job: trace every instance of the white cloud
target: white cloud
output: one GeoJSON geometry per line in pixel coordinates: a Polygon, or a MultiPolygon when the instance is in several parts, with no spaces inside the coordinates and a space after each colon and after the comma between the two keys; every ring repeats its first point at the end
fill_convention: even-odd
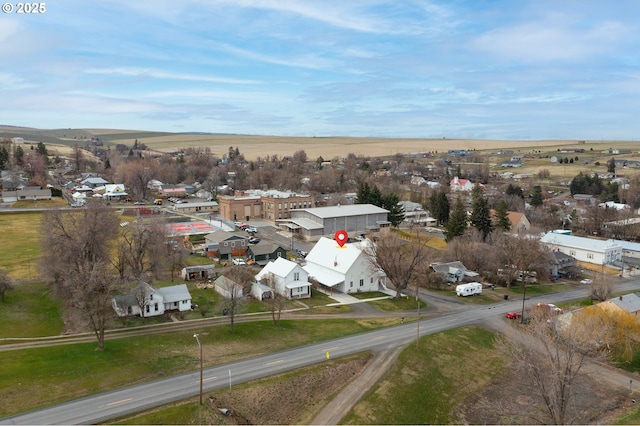
{"type": "Polygon", "coordinates": [[[210,76],[206,76],[193,74],[177,73],[147,68],[121,67],[112,67],[108,68],[90,68],[85,71],[88,74],[94,74],[139,77],[147,77],[161,79],[210,82],[217,83],[240,84],[256,84],[260,83],[259,81],[210,76]]]}

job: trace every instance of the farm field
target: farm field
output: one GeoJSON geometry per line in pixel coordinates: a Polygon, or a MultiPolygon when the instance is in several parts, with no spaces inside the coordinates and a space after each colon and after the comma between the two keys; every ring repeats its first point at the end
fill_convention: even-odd
{"type": "Polygon", "coordinates": [[[220,156],[227,154],[230,146],[237,147],[248,161],[276,153],[281,156],[294,154],[297,150],[304,150],[311,160],[321,156],[327,161],[337,156],[343,157],[350,153],[358,155],[377,157],[390,156],[400,153],[423,152],[441,152],[451,149],[481,150],[505,148],[516,146],[520,149],[529,150],[534,147],[578,144],[578,141],[511,141],[456,139],[396,139],[333,137],[288,137],[266,136],[177,134],[145,138],[144,132],[131,137],[119,139],[113,135],[109,135],[110,142],[133,145],[135,138],[152,149],[166,152],[188,147],[209,147],[214,155],[220,156]]]}

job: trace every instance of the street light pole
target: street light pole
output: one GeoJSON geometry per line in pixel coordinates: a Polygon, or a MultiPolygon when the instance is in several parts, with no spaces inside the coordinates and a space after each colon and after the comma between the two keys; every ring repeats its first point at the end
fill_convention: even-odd
{"type": "Polygon", "coordinates": [[[199,339],[199,334],[194,334],[193,337],[196,338],[200,351],[200,391],[199,402],[201,406],[203,403],[203,352],[202,345],[199,339]]]}

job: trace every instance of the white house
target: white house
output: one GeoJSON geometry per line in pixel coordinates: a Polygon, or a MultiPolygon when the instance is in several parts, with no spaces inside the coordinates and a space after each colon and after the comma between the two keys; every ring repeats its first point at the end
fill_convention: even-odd
{"type": "Polygon", "coordinates": [[[619,242],[612,240],[601,240],[549,232],[541,238],[541,242],[554,251],[559,251],[573,257],[578,261],[600,265],[607,265],[616,264],[622,261],[623,248],[619,242]]]}
{"type": "Polygon", "coordinates": [[[174,310],[181,312],[191,310],[191,296],[187,288],[186,284],[182,284],[168,287],[156,288],[145,282],[141,282],[134,288],[130,294],[117,296],[112,299],[112,305],[116,313],[120,317],[136,315],[147,317],[161,315],[168,311],[174,310]]]}
{"type": "Polygon", "coordinates": [[[270,284],[275,290],[279,294],[288,299],[292,299],[307,298],[311,297],[311,284],[308,280],[308,273],[298,264],[279,256],[275,261],[269,262],[255,277],[256,281],[270,284]]]}
{"type": "Polygon", "coordinates": [[[450,190],[453,192],[469,192],[473,189],[474,185],[470,180],[465,179],[461,179],[456,176],[450,182],[450,190]]]}
{"type": "Polygon", "coordinates": [[[368,244],[372,244],[369,240],[340,246],[332,239],[322,237],[305,258],[306,264],[303,268],[308,272],[310,278],[314,279],[331,291],[335,290],[345,293],[365,292],[386,290],[386,274],[381,270],[374,268],[368,254],[364,249],[368,244]]]}
{"type": "Polygon", "coordinates": [[[104,191],[103,196],[105,200],[118,200],[128,195],[125,190],[124,184],[108,184],[104,186],[104,191]]]}

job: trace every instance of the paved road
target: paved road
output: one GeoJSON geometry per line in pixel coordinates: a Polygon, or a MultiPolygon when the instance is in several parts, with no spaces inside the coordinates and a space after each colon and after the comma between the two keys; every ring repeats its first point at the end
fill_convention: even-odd
{"type": "MultiPolygon", "coordinates": [[[[320,343],[246,360],[209,368],[204,371],[204,391],[209,391],[253,380],[304,366],[324,362],[328,357],[339,357],[369,350],[382,351],[408,344],[419,335],[429,334],[465,325],[476,324],[504,315],[507,311],[520,309],[522,300],[512,300],[490,305],[476,305],[446,313],[438,317],[320,343]]],[[[67,402],[62,404],[1,419],[0,424],[90,424],[99,423],[120,416],[137,412],[174,401],[197,395],[199,391],[199,371],[188,373],[67,402]]],[[[543,303],[557,303],[562,301],[584,298],[590,290],[586,287],[560,293],[531,298],[526,304],[543,303]]],[[[615,284],[615,292],[640,290],[640,280],[626,280],[615,284]]]]}

